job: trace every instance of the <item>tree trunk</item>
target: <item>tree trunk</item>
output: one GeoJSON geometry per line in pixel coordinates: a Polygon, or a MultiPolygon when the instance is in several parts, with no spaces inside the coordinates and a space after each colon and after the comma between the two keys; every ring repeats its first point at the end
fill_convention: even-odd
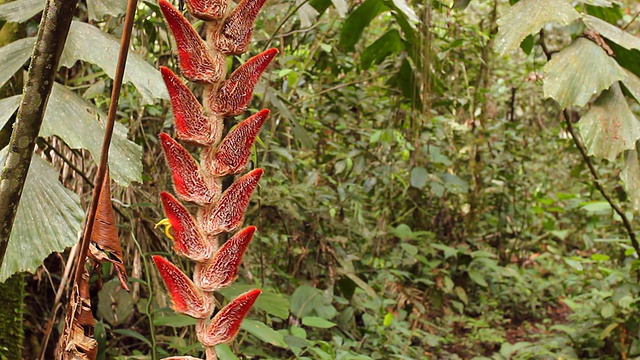
{"type": "Polygon", "coordinates": [[[40,130],[45,109],[52,89],[60,58],[70,27],[78,0],[47,0],[43,13],[27,77],[26,83],[9,143],[9,150],[0,175],[0,266],[3,261],[27,174],[30,166],[36,139],[40,130]]]}

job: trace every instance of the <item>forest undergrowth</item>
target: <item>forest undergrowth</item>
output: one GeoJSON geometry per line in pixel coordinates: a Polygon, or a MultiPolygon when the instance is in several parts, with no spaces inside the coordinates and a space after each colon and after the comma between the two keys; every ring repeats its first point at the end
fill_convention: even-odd
{"type": "MultiPolygon", "coordinates": [[[[259,81],[247,114],[269,107],[271,113],[252,152],[248,168],[263,168],[265,173],[248,209],[245,222],[259,228],[245,255],[237,283],[215,294],[221,304],[254,287],[263,291],[233,344],[216,347],[219,359],[631,359],[640,357],[640,262],[635,246],[640,178],[636,146],[640,108],[640,20],[640,5],[634,1],[581,1],[549,0],[550,13],[567,15],[550,19],[526,9],[544,0],[499,1],[310,0],[301,2],[269,0],[257,19],[250,53],[228,60],[229,71],[264,49],[275,46],[280,54],[259,81]],[[554,67],[558,55],[565,73],[554,67]]],[[[165,95],[132,80],[123,88],[119,111],[120,130],[139,149],[139,178],[132,182],[125,175],[111,189],[131,292],[121,290],[113,268],[106,262],[90,280],[99,359],[152,359],[175,355],[203,356],[203,348],[195,339],[193,318],[175,313],[150,259],[161,254],[190,273],[194,265],[174,254],[164,229],[155,225],[164,218],[157,193],[172,185],[156,134],[172,131],[172,109],[165,95]]],[[[70,249],[50,255],[38,269],[26,276],[24,359],[50,358],[63,326],[65,296],[55,296],[64,284],[70,249]]],[[[70,145],[64,134],[54,132],[39,139],[36,153],[57,169],[60,182],[78,195],[80,208],[87,209],[96,169],[91,151],[70,145]]],[[[138,6],[132,44],[134,53],[149,64],[176,68],[174,50],[155,1],[138,6]]],[[[57,77],[58,83],[100,111],[106,111],[111,78],[99,65],[81,57],[83,61],[66,62],[57,77]]],[[[121,12],[94,17],[83,4],[76,18],[109,35],[121,32],[121,12]]],[[[34,15],[23,21],[31,32],[40,19],[34,15]]],[[[189,84],[195,95],[201,97],[201,85],[189,84]]]]}

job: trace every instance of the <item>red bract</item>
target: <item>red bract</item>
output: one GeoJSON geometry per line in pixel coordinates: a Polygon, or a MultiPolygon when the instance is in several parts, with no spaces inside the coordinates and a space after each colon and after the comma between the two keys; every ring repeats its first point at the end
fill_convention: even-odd
{"type": "Polygon", "coordinates": [[[222,18],[225,14],[228,6],[227,0],[186,0],[187,8],[188,10],[193,16],[203,20],[214,20],[222,18]]]}
{"type": "Polygon", "coordinates": [[[203,237],[198,225],[183,205],[169,193],[162,192],[160,194],[165,213],[171,225],[174,239],[174,249],[177,253],[189,258],[194,261],[201,262],[207,260],[212,256],[214,249],[208,240],[203,237]]]}
{"type": "Polygon", "coordinates": [[[267,0],[242,0],[236,7],[230,15],[222,23],[217,26],[210,27],[211,30],[207,37],[216,49],[222,53],[230,55],[241,54],[247,51],[249,46],[253,30],[253,26],[258,13],[267,0]]]}
{"type": "Polygon", "coordinates": [[[220,141],[223,125],[222,117],[214,115],[207,117],[202,107],[196,98],[191,92],[171,70],[165,67],[160,67],[163,78],[170,96],[174,114],[174,121],[178,138],[183,141],[194,142],[203,145],[209,146],[217,143],[220,141]]]}
{"type": "Polygon", "coordinates": [[[202,153],[202,160],[207,172],[213,176],[224,176],[241,172],[245,167],[249,158],[253,144],[269,114],[269,110],[264,109],[241,122],[232,130],[227,135],[217,149],[212,147],[205,149],[202,153]]]}
{"type": "MultiPolygon", "coordinates": [[[[186,79],[203,83],[204,106],[200,106],[196,98],[178,76],[167,68],[160,68],[169,93],[175,119],[177,138],[204,147],[199,156],[200,166],[186,149],[166,134],[160,134],[159,138],[172,174],[175,191],[178,199],[196,203],[198,210],[195,220],[181,202],[167,192],[160,193],[164,209],[172,230],[175,252],[197,262],[193,282],[175,266],[161,257],[154,256],[154,260],[168,288],[177,311],[199,318],[196,328],[197,335],[205,347],[207,360],[217,359],[213,346],[232,340],[237,333],[242,320],[260,294],[260,290],[253,290],[238,297],[221,310],[213,319],[209,320],[213,307],[213,291],[231,284],[237,277],[241,260],[256,230],[253,226],[240,230],[217,251],[219,234],[237,230],[241,225],[252,194],[263,173],[263,169],[256,169],[239,178],[221,195],[221,177],[243,173],[250,156],[252,147],[269,113],[266,108],[238,124],[221,142],[224,118],[239,115],[246,110],[254,89],[262,74],[278,52],[274,47],[251,58],[225,79],[227,65],[225,54],[240,54],[246,51],[251,38],[253,23],[266,0],[239,0],[234,10],[228,15],[228,0],[186,0],[188,11],[194,16],[204,20],[205,42],[184,16],[165,0],[159,0],[159,5],[177,45],[179,65],[186,79]]],[[[167,358],[173,360],[196,360],[186,355],[167,358]]]]}
{"type": "Polygon", "coordinates": [[[201,173],[197,164],[191,155],[178,143],[165,133],[159,134],[160,142],[163,148],[167,162],[172,172],[172,176],[175,190],[179,197],[186,201],[191,201],[201,205],[205,204],[209,204],[216,200],[220,187],[217,181],[206,181],[201,173]]]}
{"type": "Polygon", "coordinates": [[[191,81],[209,83],[214,83],[220,81],[224,75],[226,68],[226,62],[224,59],[224,55],[218,52],[208,52],[206,44],[190,24],[187,19],[168,2],[164,0],[159,1],[160,8],[173,35],[177,44],[179,65],[182,71],[183,76],[191,81]]]}
{"type": "Polygon", "coordinates": [[[252,96],[253,90],[262,73],[273,59],[278,52],[276,48],[271,48],[251,58],[244,64],[234,71],[228,80],[226,80],[217,92],[210,92],[207,96],[207,106],[212,112],[229,116],[235,116],[240,114],[245,111],[248,103],[252,96]]]}
{"type": "Polygon", "coordinates": [[[209,236],[213,236],[225,232],[231,232],[236,230],[241,224],[252,193],[257,186],[259,180],[263,173],[263,169],[256,169],[241,177],[226,190],[216,205],[208,208],[203,208],[199,213],[199,221],[204,232],[209,236]]]}
{"type": "Polygon", "coordinates": [[[203,332],[198,331],[198,337],[202,344],[206,346],[211,347],[230,341],[235,337],[239,330],[242,321],[262,291],[258,289],[254,289],[242,294],[232,301],[217,313],[203,332]]]}
{"type": "Polygon", "coordinates": [[[211,260],[197,266],[194,275],[194,282],[197,286],[206,291],[214,291],[230,285],[234,281],[237,276],[239,266],[245,251],[249,244],[256,230],[255,226],[249,226],[239,232],[225,243],[217,252],[211,260]]]}
{"type": "Polygon", "coordinates": [[[169,293],[173,301],[173,309],[177,312],[201,319],[206,318],[211,314],[213,307],[212,298],[196,288],[192,281],[179,269],[172,263],[160,256],[154,255],[153,259],[157,268],[165,283],[169,293]]]}

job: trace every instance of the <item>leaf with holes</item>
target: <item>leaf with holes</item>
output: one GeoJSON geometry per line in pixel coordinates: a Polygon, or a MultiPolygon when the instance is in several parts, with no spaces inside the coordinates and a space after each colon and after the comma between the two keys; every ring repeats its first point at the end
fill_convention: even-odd
{"type": "Polygon", "coordinates": [[[554,54],[550,61],[543,68],[545,74],[543,88],[545,97],[550,97],[556,100],[563,109],[570,106],[583,106],[595,95],[608,88],[617,81],[625,79],[626,75],[621,66],[600,47],[588,39],[582,38],[577,38],[569,46],[558,53],[554,54]]]}
{"type": "Polygon", "coordinates": [[[519,47],[521,42],[529,35],[538,32],[546,23],[556,23],[562,25],[568,25],[581,16],[567,0],[521,0],[510,8],[497,22],[499,26],[499,30],[495,40],[495,49],[498,53],[504,54],[519,47]]]}
{"type": "Polygon", "coordinates": [[[592,105],[590,111],[579,121],[580,129],[580,133],[584,140],[584,143],[589,155],[593,155],[599,158],[605,158],[612,161],[624,150],[631,150],[635,149],[635,143],[640,137],[640,123],[630,109],[622,92],[618,83],[616,83],[608,90],[604,91],[592,105]]]}

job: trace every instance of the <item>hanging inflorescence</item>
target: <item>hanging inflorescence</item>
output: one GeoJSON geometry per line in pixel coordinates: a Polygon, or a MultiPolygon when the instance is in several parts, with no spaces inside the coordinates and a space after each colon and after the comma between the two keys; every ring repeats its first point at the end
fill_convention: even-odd
{"type": "MultiPolygon", "coordinates": [[[[166,0],[160,0],[159,5],[177,45],[178,61],[182,77],[204,85],[202,106],[178,76],[165,66],[160,69],[167,87],[173,109],[177,139],[201,146],[200,165],[183,146],[166,133],[161,133],[159,137],[172,177],[176,197],[166,192],[159,194],[169,223],[176,253],[197,262],[192,280],[176,266],[162,256],[153,256],[154,262],[168,289],[175,311],[197,318],[196,330],[198,339],[205,347],[207,359],[215,359],[214,346],[233,340],[238,331],[241,322],[260,294],[258,289],[248,291],[232,301],[211,318],[214,308],[213,292],[230,284],[235,280],[242,257],[257,228],[250,226],[239,231],[220,247],[218,241],[219,235],[240,229],[250,197],[263,173],[263,169],[254,169],[238,179],[222,193],[221,179],[226,176],[239,174],[244,171],[254,142],[269,113],[268,109],[263,109],[240,123],[222,139],[224,117],[241,115],[246,109],[257,81],[278,51],[269,49],[251,58],[226,78],[227,56],[241,54],[247,51],[251,38],[255,19],[266,0],[243,0],[230,12],[227,0],[186,0],[187,9],[191,15],[204,21],[206,28],[206,40],[202,39],[186,18],[166,0]],[[198,205],[195,219],[178,199],[198,205]]],[[[194,359],[185,356],[169,359],[194,359]]]]}

